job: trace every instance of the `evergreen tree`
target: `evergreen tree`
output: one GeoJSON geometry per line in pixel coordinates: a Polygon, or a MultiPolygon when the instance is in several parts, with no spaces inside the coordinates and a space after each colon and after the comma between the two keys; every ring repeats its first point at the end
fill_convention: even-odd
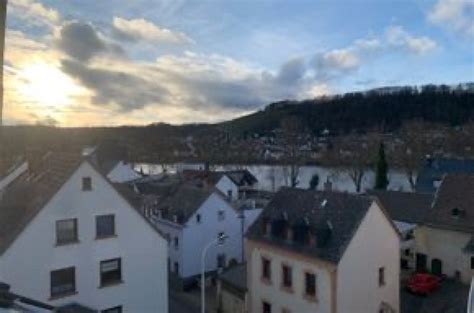
{"type": "Polygon", "coordinates": [[[376,165],[376,177],[374,189],[380,189],[385,190],[387,187],[389,183],[388,176],[388,165],[386,161],[385,154],[384,145],[385,144],[381,143],[379,148],[378,157],[376,165]]]}
{"type": "Polygon", "coordinates": [[[309,190],[317,190],[317,188],[319,184],[319,176],[316,172],[312,177],[309,183],[309,190]]]}

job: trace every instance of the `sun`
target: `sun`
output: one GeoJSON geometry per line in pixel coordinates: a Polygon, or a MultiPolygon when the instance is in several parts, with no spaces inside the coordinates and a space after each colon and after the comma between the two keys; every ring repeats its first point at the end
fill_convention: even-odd
{"type": "Polygon", "coordinates": [[[74,80],[62,72],[59,68],[54,65],[45,63],[35,63],[23,66],[17,73],[18,83],[18,93],[28,102],[37,104],[44,108],[51,107],[56,108],[68,106],[75,102],[75,97],[82,95],[84,91],[83,88],[76,84],[74,80]]]}

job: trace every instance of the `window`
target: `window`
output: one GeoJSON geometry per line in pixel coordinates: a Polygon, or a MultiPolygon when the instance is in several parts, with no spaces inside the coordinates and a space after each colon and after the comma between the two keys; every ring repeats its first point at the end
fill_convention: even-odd
{"type": "Polygon", "coordinates": [[[108,260],[102,261],[100,263],[100,280],[101,286],[105,286],[113,284],[119,283],[122,281],[121,268],[121,261],[120,257],[115,259],[108,260]]]}
{"type": "Polygon", "coordinates": [[[262,257],[262,278],[270,281],[271,279],[271,263],[269,259],[265,258],[262,257]]]}
{"type": "Polygon", "coordinates": [[[122,313],[123,309],[122,311],[122,306],[116,306],[116,307],[105,309],[100,312],[102,313],[122,313]]]}
{"type": "Polygon", "coordinates": [[[201,223],[201,216],[202,215],[198,214],[196,216],[196,221],[197,223],[201,223]]]}
{"type": "Polygon", "coordinates": [[[88,191],[92,190],[92,184],[91,177],[83,177],[82,180],[82,190],[84,191],[88,191]]]}
{"type": "Polygon", "coordinates": [[[305,295],[309,297],[315,297],[316,295],[316,275],[312,273],[305,273],[305,295]]]}
{"type": "Polygon", "coordinates": [[[115,235],[115,216],[112,214],[108,215],[104,215],[96,216],[96,238],[101,238],[110,237],[115,235]]]}
{"type": "Polygon", "coordinates": [[[272,311],[272,309],[271,304],[265,301],[263,301],[262,304],[262,313],[271,313],[272,311]]]}
{"type": "Polygon", "coordinates": [[[179,248],[179,239],[178,237],[174,237],[174,248],[177,249],[179,248]]]}
{"type": "Polygon", "coordinates": [[[178,262],[174,262],[174,273],[179,274],[179,264],[178,262]]]}
{"type": "Polygon", "coordinates": [[[233,193],[233,191],[232,190],[228,190],[227,193],[228,198],[231,199],[232,199],[233,193]]]}
{"type": "Polygon", "coordinates": [[[66,219],[64,220],[60,220],[56,222],[56,243],[59,245],[76,242],[78,241],[77,223],[77,219],[66,219]]]}
{"type": "Polygon", "coordinates": [[[282,286],[286,288],[292,288],[292,268],[286,265],[282,265],[282,286]]]}
{"type": "Polygon", "coordinates": [[[68,295],[73,293],[76,291],[75,278],[75,267],[70,267],[66,268],[52,271],[50,274],[51,284],[51,288],[50,292],[52,297],[56,297],[68,295]]]}
{"type": "Polygon", "coordinates": [[[378,280],[379,286],[384,286],[385,284],[385,269],[384,267],[380,267],[378,271],[378,280]]]}
{"type": "Polygon", "coordinates": [[[223,210],[219,210],[218,213],[218,220],[221,221],[225,219],[225,211],[223,210]]]}
{"type": "Polygon", "coordinates": [[[470,268],[473,269],[474,269],[474,257],[471,257],[470,260],[470,268]]]}
{"type": "Polygon", "coordinates": [[[224,268],[226,265],[226,255],[224,254],[218,254],[217,259],[217,267],[220,268],[224,268]]]}

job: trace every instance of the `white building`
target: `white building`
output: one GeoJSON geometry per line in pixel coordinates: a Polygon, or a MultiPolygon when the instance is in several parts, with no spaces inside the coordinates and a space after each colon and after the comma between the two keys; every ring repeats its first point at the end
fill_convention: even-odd
{"type": "Polygon", "coordinates": [[[332,192],[322,192],[283,188],[276,195],[249,231],[246,244],[247,262],[247,277],[249,297],[249,312],[278,313],[283,312],[344,313],[399,312],[399,234],[392,222],[375,198],[366,196],[332,192]]]}
{"type": "Polygon", "coordinates": [[[129,202],[119,192],[90,162],[77,156],[54,154],[43,160],[42,164],[20,176],[8,186],[0,203],[0,280],[8,283],[15,292],[56,307],[73,303],[82,304],[100,312],[168,312],[167,257],[167,242],[157,229],[129,202]]]}
{"type": "Polygon", "coordinates": [[[433,205],[426,218],[424,225],[416,232],[417,242],[416,266],[418,270],[428,270],[435,274],[444,275],[456,278],[466,284],[470,283],[474,273],[474,175],[451,174],[444,177],[434,199],[433,205]]]}
{"type": "MultiPolygon", "coordinates": [[[[134,189],[147,200],[143,209],[145,214],[169,240],[169,268],[174,275],[179,277],[184,288],[196,282],[201,272],[201,254],[205,246],[222,234],[228,236],[224,243],[210,248],[206,260],[206,272],[212,272],[225,267],[232,263],[240,263],[243,259],[243,236],[248,225],[245,221],[246,215],[234,207],[223,193],[216,189],[184,182],[163,185],[150,183],[144,184],[135,184],[134,189]]],[[[248,217],[255,220],[254,216],[248,217]]]]}

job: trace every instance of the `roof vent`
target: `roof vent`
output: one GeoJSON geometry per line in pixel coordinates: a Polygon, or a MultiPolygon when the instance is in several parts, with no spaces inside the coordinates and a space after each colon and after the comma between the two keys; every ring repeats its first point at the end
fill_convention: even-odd
{"type": "Polygon", "coordinates": [[[327,199],[324,199],[321,204],[321,207],[324,208],[325,208],[325,207],[327,203],[327,199]]]}

